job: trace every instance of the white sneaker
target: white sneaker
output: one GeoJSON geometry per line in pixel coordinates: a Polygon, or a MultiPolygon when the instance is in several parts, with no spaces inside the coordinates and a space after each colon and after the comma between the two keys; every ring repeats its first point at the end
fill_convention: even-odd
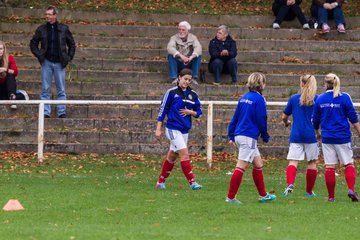
{"type": "Polygon", "coordinates": [[[273,29],[280,29],[280,25],[277,23],[273,23],[273,29]]]}
{"type": "MultiPolygon", "coordinates": [[[[16,100],[16,95],[15,94],[11,94],[9,98],[9,100],[16,100]]],[[[15,110],[17,109],[17,106],[15,105],[10,105],[10,109],[15,110]]]]}
{"type": "Polygon", "coordinates": [[[303,25],[303,29],[306,30],[310,29],[310,27],[308,23],[306,23],[303,25]]]}

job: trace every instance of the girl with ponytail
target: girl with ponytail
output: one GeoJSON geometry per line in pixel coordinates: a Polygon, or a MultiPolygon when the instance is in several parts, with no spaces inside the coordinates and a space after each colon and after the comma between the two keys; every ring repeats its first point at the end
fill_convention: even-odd
{"type": "Polygon", "coordinates": [[[301,93],[291,96],[283,112],[282,119],[286,127],[290,125],[289,116],[293,114],[293,122],[289,142],[290,142],[289,151],[287,157],[289,163],[286,170],[286,176],[287,186],[283,192],[283,196],[286,196],[294,190],[295,186],[294,187],[298,163],[306,158],[308,165],[306,175],[306,187],[305,196],[310,197],[316,196],[313,189],[316,179],[317,173],[316,160],[318,159],[319,149],[315,134],[315,132],[311,122],[311,117],[314,105],[314,101],[317,97],[316,95],[317,85],[316,78],[312,75],[306,75],[301,77],[300,78],[300,85],[301,93]]]}
{"type": "Polygon", "coordinates": [[[355,191],[356,174],[354,165],[353,154],[351,143],[351,135],[349,120],[353,125],[360,137],[360,125],[358,120],[358,116],[356,112],[351,98],[349,94],[340,91],[340,81],[339,77],[332,73],[328,73],[325,77],[326,92],[319,96],[315,103],[313,115],[313,125],[316,131],[318,138],[322,140],[322,149],[326,168],[325,171],[325,180],[328,192],[328,202],[335,202],[335,187],[336,183],[335,172],[335,168],[336,164],[340,163],[340,166],[345,166],[345,179],[347,183],[348,191],[348,197],[354,202],[358,202],[359,200],[357,193],[355,191]],[[320,126],[321,128],[321,137],[320,134],[320,126]]]}
{"type": "Polygon", "coordinates": [[[225,200],[226,203],[233,204],[242,204],[236,197],[236,195],[240,187],[246,170],[251,163],[252,167],[252,177],[258,191],[259,197],[258,201],[262,203],[272,201],[276,199],[276,196],[267,192],[265,186],[263,172],[263,160],[257,145],[260,136],[265,143],[267,143],[270,137],[267,130],[267,116],[266,101],[262,94],[266,84],[266,78],[264,74],[258,72],[254,72],[248,77],[247,86],[250,90],[239,99],[234,115],[228,127],[229,144],[237,148],[238,150],[238,160],[230,180],[228,194],[225,200]]]}

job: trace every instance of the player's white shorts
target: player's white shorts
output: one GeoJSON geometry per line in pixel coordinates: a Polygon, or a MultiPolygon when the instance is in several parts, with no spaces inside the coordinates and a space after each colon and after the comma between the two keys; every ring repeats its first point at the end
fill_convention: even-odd
{"type": "Polygon", "coordinates": [[[351,142],[343,144],[328,144],[322,143],[322,149],[324,157],[324,161],[326,165],[331,165],[336,164],[339,162],[344,165],[348,164],[353,163],[353,152],[351,142]]]}
{"type": "Polygon", "coordinates": [[[237,146],[239,151],[238,156],[238,160],[241,160],[252,163],[255,157],[260,156],[260,153],[257,147],[257,140],[246,136],[238,135],[239,136],[235,136],[235,142],[237,146]]]}
{"type": "Polygon", "coordinates": [[[170,150],[177,152],[177,151],[182,149],[187,148],[188,134],[183,134],[179,131],[166,128],[165,129],[166,136],[170,141],[170,150]]]}
{"type": "Polygon", "coordinates": [[[319,155],[319,147],[318,143],[312,143],[308,144],[300,143],[290,143],[289,150],[287,157],[288,160],[296,160],[300,161],[305,159],[305,155],[307,160],[308,161],[317,160],[319,155]]]}

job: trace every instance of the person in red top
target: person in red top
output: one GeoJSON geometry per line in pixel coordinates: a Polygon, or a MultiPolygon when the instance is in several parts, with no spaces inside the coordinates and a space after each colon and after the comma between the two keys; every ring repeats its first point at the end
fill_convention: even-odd
{"type": "MultiPolygon", "coordinates": [[[[0,100],[24,100],[29,98],[26,92],[22,90],[16,91],[16,81],[15,77],[18,75],[18,71],[16,63],[15,58],[7,52],[6,46],[4,42],[0,41],[0,100]]],[[[11,109],[16,109],[16,105],[11,105],[11,109]]]]}
{"type": "Polygon", "coordinates": [[[13,56],[7,53],[7,51],[5,43],[0,41],[0,96],[1,100],[16,99],[16,82],[15,78],[18,74],[18,71],[17,66],[15,60],[13,56]]]}

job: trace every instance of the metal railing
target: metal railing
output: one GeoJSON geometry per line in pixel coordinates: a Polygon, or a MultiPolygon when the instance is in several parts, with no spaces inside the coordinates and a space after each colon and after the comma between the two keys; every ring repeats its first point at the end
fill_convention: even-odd
{"type": "MultiPolygon", "coordinates": [[[[39,105],[38,114],[38,141],[37,139],[38,147],[37,156],[39,162],[43,162],[44,158],[44,105],[47,104],[56,105],[60,104],[83,105],[148,105],[159,105],[160,101],[131,100],[129,101],[118,100],[114,101],[98,100],[14,100],[6,100],[0,102],[2,104],[6,104],[8,105],[13,104],[22,105],[20,104],[33,105],[39,105]]],[[[237,101],[202,101],[201,104],[204,105],[208,105],[207,114],[207,164],[211,167],[212,163],[213,143],[213,113],[214,105],[237,105],[237,101]]],[[[287,102],[267,102],[267,106],[285,106],[287,102]]],[[[354,103],[354,107],[360,107],[360,103],[354,103]]]]}

